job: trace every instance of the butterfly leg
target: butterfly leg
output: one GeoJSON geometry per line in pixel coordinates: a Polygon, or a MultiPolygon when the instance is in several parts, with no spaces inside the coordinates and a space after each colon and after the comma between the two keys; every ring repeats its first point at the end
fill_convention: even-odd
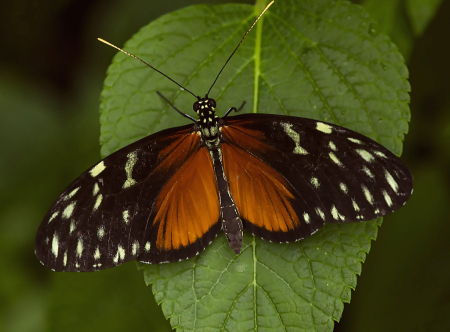
{"type": "Polygon", "coordinates": [[[230,112],[234,110],[236,112],[237,112],[241,111],[246,103],[246,101],[243,101],[242,105],[237,109],[234,107],[232,107],[225,113],[224,117],[226,117],[230,112]]]}
{"type": "Polygon", "coordinates": [[[243,224],[239,214],[238,210],[230,192],[229,185],[225,175],[222,160],[222,151],[220,147],[210,150],[210,155],[212,159],[219,192],[220,210],[220,217],[222,225],[222,228],[226,236],[231,249],[237,254],[239,254],[242,246],[243,234],[243,224]]]}

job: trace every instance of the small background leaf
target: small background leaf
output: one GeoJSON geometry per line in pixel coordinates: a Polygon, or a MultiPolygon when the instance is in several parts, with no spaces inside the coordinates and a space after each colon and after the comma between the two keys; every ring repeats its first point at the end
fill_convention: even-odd
{"type": "MultiPolygon", "coordinates": [[[[409,116],[409,85],[406,79],[408,74],[402,55],[386,36],[379,33],[361,7],[345,2],[323,1],[278,1],[255,27],[230,62],[210,94],[217,100],[219,114],[246,101],[245,111],[301,116],[337,123],[362,133],[380,142],[397,154],[401,154],[403,135],[407,132],[409,116]]],[[[222,234],[203,254],[182,263],[145,266],[146,282],[153,284],[153,292],[173,327],[185,330],[220,329],[241,331],[259,329],[292,329],[330,331],[342,315],[343,303],[350,301],[350,290],[356,286],[356,279],[381,220],[356,224],[328,225],[309,239],[292,244],[274,244],[246,235],[242,253],[238,256],[233,255],[222,234]]],[[[140,30],[123,48],[142,58],[196,94],[205,93],[224,62],[258,14],[263,3],[258,2],[257,7],[245,5],[193,6],[165,15],[140,30]]],[[[118,53],[109,69],[102,97],[102,154],[107,154],[155,131],[187,123],[155,94],[160,91],[182,110],[189,113],[194,99],[165,78],[124,54],[118,53]]]]}

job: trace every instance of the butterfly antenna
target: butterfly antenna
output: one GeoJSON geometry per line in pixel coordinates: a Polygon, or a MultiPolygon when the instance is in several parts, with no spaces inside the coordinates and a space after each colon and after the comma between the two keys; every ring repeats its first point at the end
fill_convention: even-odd
{"type": "Polygon", "coordinates": [[[262,16],[274,2],[274,0],[267,5],[257,18],[252,25],[244,35],[239,43],[227,60],[221,69],[219,73],[215,79],[207,94],[205,95],[208,96],[211,90],[215,84],[222,72],[225,67],[229,61],[235,53],[247,35],[252,29],[262,16]]]}
{"type": "Polygon", "coordinates": [[[100,41],[126,54],[127,55],[132,57],[140,61],[146,65],[162,75],[170,80],[176,84],[183,90],[188,92],[196,98],[199,99],[201,98],[197,96],[187,89],[165,74],[160,71],[144,61],[138,57],[132,54],[127,52],[120,48],[108,42],[101,38],[96,38],[100,41]]]}

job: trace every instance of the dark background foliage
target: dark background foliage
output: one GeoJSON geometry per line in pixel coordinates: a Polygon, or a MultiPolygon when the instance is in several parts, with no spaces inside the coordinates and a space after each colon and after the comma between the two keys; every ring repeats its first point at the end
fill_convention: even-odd
{"type": "MultiPolygon", "coordinates": [[[[106,70],[114,53],[95,39],[102,36],[120,46],[143,26],[163,14],[199,2],[189,1],[113,1],[93,0],[35,1],[19,0],[3,3],[0,12],[0,260],[0,331],[89,331],[100,330],[119,331],[137,329],[155,331],[170,331],[170,326],[153,300],[151,288],[145,286],[142,275],[133,262],[103,272],[82,274],[54,273],[41,266],[33,254],[34,236],[43,215],[60,192],[80,173],[99,160],[99,98],[106,70]]],[[[401,1],[397,1],[398,6],[372,13],[379,18],[394,15],[396,26],[390,28],[380,21],[381,28],[392,36],[408,60],[412,88],[410,133],[406,137],[402,158],[411,169],[416,179],[415,191],[409,203],[398,212],[387,217],[365,262],[350,304],[346,304],[341,322],[336,325],[336,331],[449,331],[450,293],[449,228],[450,216],[450,99],[448,79],[450,75],[448,33],[450,29],[450,2],[444,1],[422,35],[414,35],[412,25],[407,18],[407,6],[401,1]]],[[[201,2],[215,4],[226,2],[210,0],[201,2]]]]}

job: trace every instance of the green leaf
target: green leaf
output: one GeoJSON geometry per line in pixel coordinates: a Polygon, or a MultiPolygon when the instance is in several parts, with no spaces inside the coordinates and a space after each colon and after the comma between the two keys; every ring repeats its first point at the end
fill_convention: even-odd
{"type": "Polygon", "coordinates": [[[443,0],[407,0],[406,3],[407,8],[414,32],[419,37],[424,31],[426,27],[431,20],[434,16],[436,12],[442,1],[443,0]]]}
{"type": "MultiPolygon", "coordinates": [[[[244,112],[257,112],[307,117],[336,123],[360,132],[378,141],[397,154],[401,154],[403,136],[407,132],[410,115],[408,106],[410,85],[407,80],[408,72],[396,47],[386,36],[377,32],[367,14],[361,7],[345,1],[320,0],[286,1],[276,2],[252,30],[225,69],[209,95],[217,100],[218,114],[247,101],[244,112]]],[[[308,239],[293,244],[273,244],[245,234],[242,254],[235,256],[222,234],[199,256],[184,262],[158,265],[144,265],[146,282],[153,285],[153,292],[173,327],[183,330],[228,330],[241,331],[258,329],[331,331],[343,313],[343,303],[350,302],[350,290],[355,288],[357,276],[382,219],[368,222],[328,225],[308,239]]],[[[196,94],[206,93],[220,69],[260,11],[263,2],[258,1],[257,8],[247,5],[193,6],[165,15],[142,29],[126,43],[124,49],[142,58],[196,94]]],[[[101,111],[102,153],[106,155],[146,135],[170,127],[188,123],[155,94],[160,91],[184,112],[192,113],[191,106],[195,99],[168,80],[135,60],[119,52],[109,68],[102,97],[101,111]]]]}
{"type": "Polygon", "coordinates": [[[442,0],[364,0],[363,4],[365,8],[373,18],[377,20],[378,24],[377,29],[381,32],[388,35],[396,44],[405,58],[409,58],[411,52],[413,47],[415,37],[422,35],[425,29],[434,16],[442,0]]]}

